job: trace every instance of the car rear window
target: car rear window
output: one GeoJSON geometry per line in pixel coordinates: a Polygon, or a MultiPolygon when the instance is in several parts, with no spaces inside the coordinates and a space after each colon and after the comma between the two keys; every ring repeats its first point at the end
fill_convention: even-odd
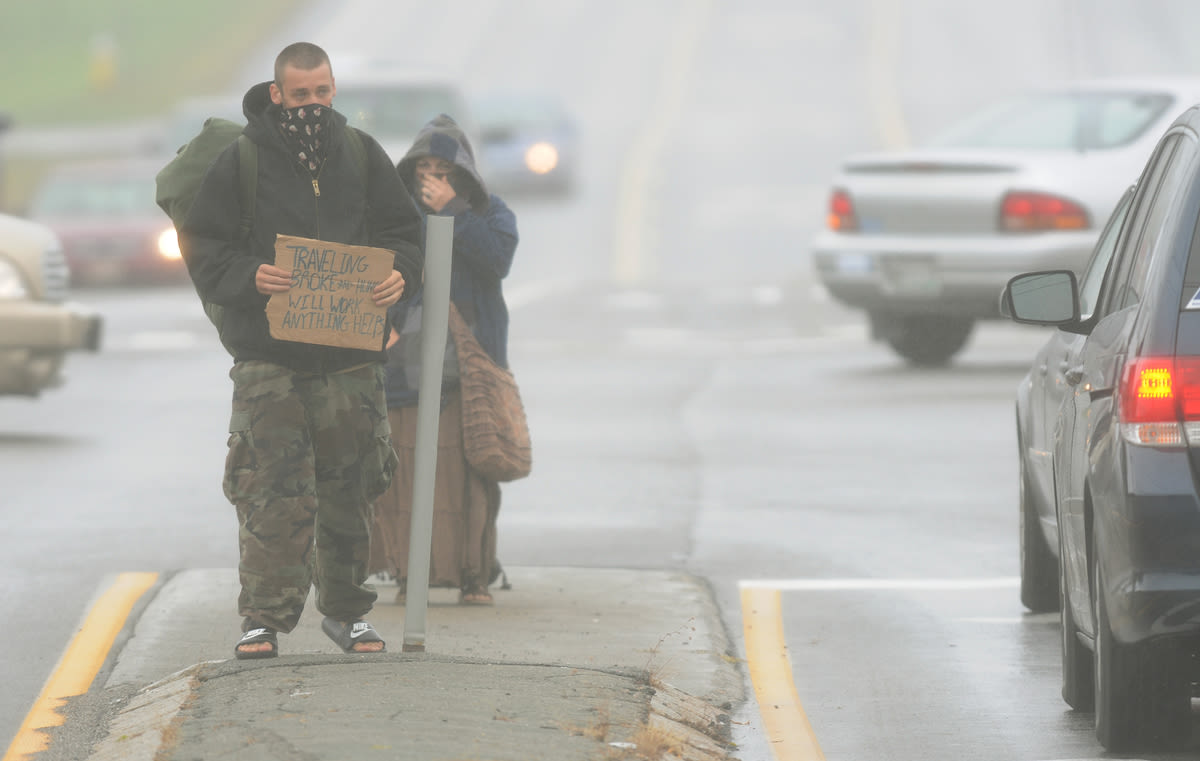
{"type": "Polygon", "coordinates": [[[1200,219],[1198,219],[1193,229],[1193,233],[1186,270],[1184,276],[1184,285],[1182,295],[1181,309],[1200,309],[1200,219]]]}
{"type": "Polygon", "coordinates": [[[1172,104],[1174,99],[1170,94],[1142,92],[1076,92],[1072,93],[1043,93],[1028,95],[999,104],[963,121],[931,141],[929,146],[944,148],[1037,150],[1092,150],[1118,147],[1139,138],[1172,104]]]}
{"type": "Polygon", "coordinates": [[[359,128],[376,137],[383,135],[414,135],[429,121],[440,114],[445,113],[458,120],[462,119],[462,103],[453,91],[432,87],[409,86],[350,87],[338,87],[333,107],[346,117],[350,125],[359,128]]]}
{"type": "Polygon", "coordinates": [[[482,97],[474,101],[473,110],[479,122],[486,125],[501,124],[523,127],[552,125],[565,121],[563,108],[555,100],[533,96],[482,97]]]}

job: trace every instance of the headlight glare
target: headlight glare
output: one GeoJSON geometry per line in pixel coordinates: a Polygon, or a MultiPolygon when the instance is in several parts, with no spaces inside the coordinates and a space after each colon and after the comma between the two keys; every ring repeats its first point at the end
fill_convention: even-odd
{"type": "Polygon", "coordinates": [[[7,260],[0,258],[0,299],[13,300],[29,298],[29,293],[24,280],[17,267],[7,260]]]}
{"type": "Polygon", "coordinates": [[[159,236],[157,240],[157,249],[161,257],[170,260],[177,260],[181,258],[181,252],[176,231],[174,227],[167,227],[159,236]]]}
{"type": "Polygon", "coordinates": [[[547,142],[538,142],[529,147],[526,151],[524,157],[527,168],[534,173],[541,175],[549,173],[557,166],[559,158],[558,152],[554,145],[547,142]]]}

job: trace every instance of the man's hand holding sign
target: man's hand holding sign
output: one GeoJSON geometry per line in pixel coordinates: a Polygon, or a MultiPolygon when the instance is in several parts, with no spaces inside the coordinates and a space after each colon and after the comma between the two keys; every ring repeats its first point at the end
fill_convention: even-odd
{"type": "Polygon", "coordinates": [[[270,296],[266,310],[272,336],[278,339],[369,350],[381,350],[386,329],[386,310],[404,295],[405,281],[401,273],[393,269],[395,255],[389,250],[364,246],[354,246],[293,236],[277,235],[275,265],[261,264],[257,270],[255,280],[257,291],[270,296]]]}

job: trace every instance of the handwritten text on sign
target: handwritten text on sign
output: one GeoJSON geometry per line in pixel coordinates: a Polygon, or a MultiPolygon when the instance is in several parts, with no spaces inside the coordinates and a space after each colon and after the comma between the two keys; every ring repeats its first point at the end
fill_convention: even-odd
{"type": "Polygon", "coordinates": [[[382,349],[386,326],[386,308],[375,306],[371,291],[392,272],[394,261],[393,253],[386,249],[348,245],[293,236],[276,235],[276,267],[292,271],[292,283],[289,292],[271,295],[266,308],[271,335],[277,339],[377,351],[382,349]]]}

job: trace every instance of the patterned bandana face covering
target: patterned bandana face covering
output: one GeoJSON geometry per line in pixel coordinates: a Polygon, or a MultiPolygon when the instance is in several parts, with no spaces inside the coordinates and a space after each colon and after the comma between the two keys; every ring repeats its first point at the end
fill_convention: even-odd
{"type": "Polygon", "coordinates": [[[280,110],[280,124],[285,140],[300,162],[314,175],[318,172],[327,155],[326,140],[332,122],[333,110],[320,104],[309,104],[280,110]]]}

